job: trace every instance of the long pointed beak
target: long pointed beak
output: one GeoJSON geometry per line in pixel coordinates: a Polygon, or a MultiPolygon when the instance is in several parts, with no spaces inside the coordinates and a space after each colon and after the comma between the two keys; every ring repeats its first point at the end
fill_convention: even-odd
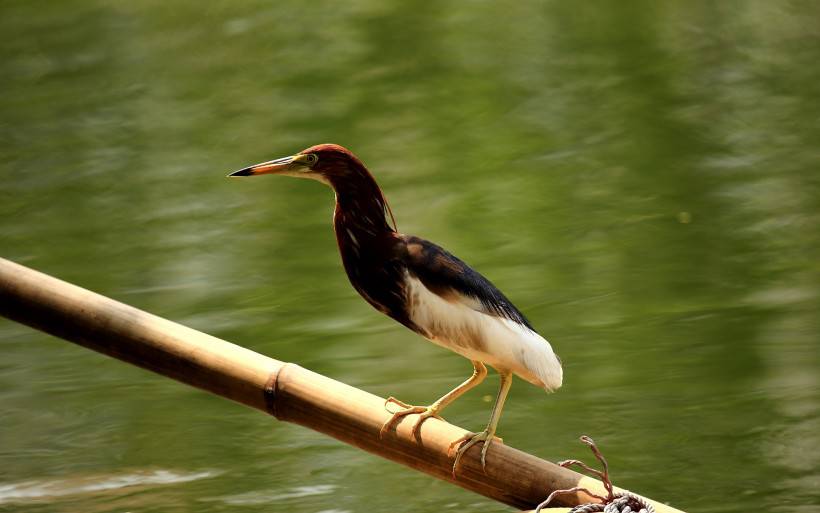
{"type": "Polygon", "coordinates": [[[287,171],[294,160],[296,156],[289,156],[253,165],[239,170],[229,174],[228,177],[232,177],[251,176],[265,174],[272,174],[281,173],[287,171]]]}

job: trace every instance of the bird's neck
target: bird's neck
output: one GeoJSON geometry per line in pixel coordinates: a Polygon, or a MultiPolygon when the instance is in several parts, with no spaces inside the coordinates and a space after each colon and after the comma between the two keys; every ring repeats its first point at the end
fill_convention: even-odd
{"type": "Polygon", "coordinates": [[[355,237],[378,237],[395,231],[388,221],[389,208],[380,189],[371,175],[364,168],[357,173],[350,173],[343,182],[331,184],[336,192],[336,204],[334,216],[334,224],[338,237],[343,233],[352,232],[355,237]]]}
{"type": "MultiPolygon", "coordinates": [[[[372,273],[372,268],[381,268],[381,262],[386,256],[395,231],[387,221],[387,206],[378,187],[371,178],[372,185],[362,181],[355,187],[336,187],[336,205],[334,215],[334,230],[345,270],[352,284],[367,300],[369,296],[362,283],[365,276],[372,273]]],[[[347,181],[346,186],[352,185],[347,181]]]]}
{"type": "Polygon", "coordinates": [[[381,199],[365,198],[358,195],[346,195],[337,191],[334,218],[334,227],[339,240],[352,238],[361,242],[389,234],[394,232],[387,219],[386,206],[381,199]]]}

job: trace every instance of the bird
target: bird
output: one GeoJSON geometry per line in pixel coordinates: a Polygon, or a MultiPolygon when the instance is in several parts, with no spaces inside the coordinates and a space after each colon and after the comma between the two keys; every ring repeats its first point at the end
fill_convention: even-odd
{"type": "Polygon", "coordinates": [[[494,368],[500,376],[500,385],[487,427],[479,433],[469,432],[451,443],[450,451],[456,448],[452,470],[454,478],[462,456],[471,447],[482,442],[481,457],[482,470],[486,473],[486,454],[493,440],[514,375],[549,392],[555,392],[563,383],[562,362],[546,339],[539,335],[521,311],[489,280],[442,247],[421,238],[399,232],[390,206],[372,174],[351,151],[337,144],[319,144],[292,155],[249,166],[229,174],[229,178],[269,174],[311,179],[330,186],[336,194],[333,224],[343,266],[354,289],[374,308],[435,344],[469,359],[473,366],[472,376],[428,406],[412,406],[392,397],[386,400],[385,407],[394,402],[399,408],[381,428],[380,437],[386,436],[390,428],[408,415],[418,415],[411,432],[418,439],[422,423],[430,417],[442,420],[440,414],[447,406],[483,381],[488,374],[487,366],[494,368]]]}

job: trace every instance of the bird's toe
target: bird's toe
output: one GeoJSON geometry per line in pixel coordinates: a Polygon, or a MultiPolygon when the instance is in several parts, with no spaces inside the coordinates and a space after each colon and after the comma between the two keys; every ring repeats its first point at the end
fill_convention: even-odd
{"type": "Polygon", "coordinates": [[[439,418],[435,411],[432,407],[416,406],[410,406],[396,400],[391,401],[391,397],[387,402],[394,402],[398,404],[404,405],[404,409],[393,412],[391,418],[384,423],[379,434],[379,438],[383,438],[390,428],[402,418],[408,415],[415,414],[420,414],[421,418],[414,424],[412,431],[413,435],[417,437],[422,422],[431,416],[435,416],[439,418]]]}
{"type": "Polygon", "coordinates": [[[481,459],[482,469],[486,474],[486,456],[488,449],[493,441],[493,437],[489,437],[484,440],[484,442],[481,453],[481,459]]]}
{"type": "Polygon", "coordinates": [[[388,407],[391,403],[397,405],[404,409],[412,408],[412,406],[390,395],[385,401],[384,406],[387,411],[391,413],[397,413],[393,411],[388,407]]]}
{"type": "Polygon", "coordinates": [[[459,447],[456,452],[452,470],[453,477],[456,478],[456,472],[463,456],[469,448],[481,442],[484,442],[481,452],[481,461],[482,469],[486,474],[486,455],[490,445],[493,441],[497,440],[501,443],[501,439],[496,438],[489,430],[485,430],[479,433],[467,433],[450,444],[450,450],[457,446],[459,447]]]}
{"type": "Polygon", "coordinates": [[[412,433],[415,438],[420,438],[420,430],[425,420],[432,417],[443,421],[443,419],[437,412],[439,411],[436,409],[431,407],[427,407],[420,414],[412,429],[412,433]]]}

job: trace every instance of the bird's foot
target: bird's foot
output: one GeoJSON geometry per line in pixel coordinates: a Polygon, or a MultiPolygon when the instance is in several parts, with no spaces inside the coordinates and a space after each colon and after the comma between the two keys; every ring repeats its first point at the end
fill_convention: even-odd
{"type": "Polygon", "coordinates": [[[480,442],[484,442],[481,453],[481,459],[482,469],[486,474],[486,454],[491,443],[495,440],[503,443],[503,440],[494,436],[494,431],[487,429],[479,433],[467,433],[450,444],[449,450],[452,450],[454,447],[459,446],[456,452],[455,458],[452,469],[452,474],[455,479],[456,471],[463,456],[470,447],[480,442]]]}
{"type": "Polygon", "coordinates": [[[382,427],[379,435],[382,439],[391,426],[398,422],[402,417],[413,414],[420,414],[412,429],[412,434],[415,438],[419,438],[420,429],[423,422],[428,418],[432,417],[443,420],[438,414],[439,409],[435,404],[431,406],[415,406],[409,405],[393,397],[389,397],[385,402],[385,409],[393,415],[382,427]],[[388,408],[389,403],[395,403],[403,409],[395,412],[388,408]]]}

